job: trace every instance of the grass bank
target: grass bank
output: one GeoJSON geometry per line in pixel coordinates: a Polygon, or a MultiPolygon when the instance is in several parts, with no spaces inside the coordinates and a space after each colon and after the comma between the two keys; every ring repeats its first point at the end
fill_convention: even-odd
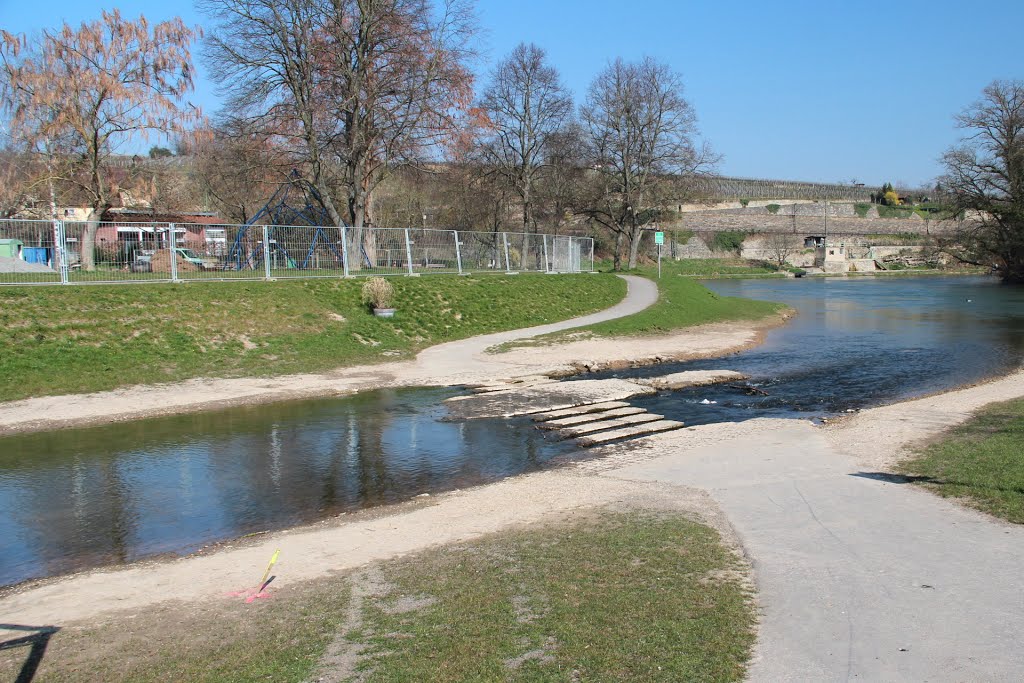
{"type": "Polygon", "coordinates": [[[0,402],[34,396],[100,391],[136,384],[152,384],[198,377],[264,376],[323,371],[336,367],[411,356],[429,345],[480,334],[542,324],[582,315],[612,306],[626,295],[625,281],[609,274],[559,275],[523,274],[515,276],[438,276],[393,279],[398,312],[393,320],[376,319],[360,301],[361,280],[316,280],[264,282],[217,282],[164,285],[0,288],[0,402]]]}
{"type": "Polygon", "coordinates": [[[492,347],[491,351],[500,353],[521,346],[535,346],[579,338],[583,335],[610,337],[661,334],[688,327],[715,322],[753,320],[759,320],[787,309],[783,304],[733,297],[720,296],[690,277],[690,263],[664,262],[660,280],[657,275],[657,267],[645,267],[627,272],[649,278],[658,284],[659,298],[656,304],[636,314],[593,325],[512,342],[492,347]]]}
{"type": "MultiPolygon", "coordinates": [[[[209,601],[203,605],[175,606],[56,633],[43,661],[37,681],[250,681],[358,680],[372,682],[427,681],[741,681],[754,639],[754,614],[741,567],[713,530],[674,514],[603,510],[458,545],[422,553],[342,577],[278,591],[273,599],[248,605],[229,600],[209,601]]],[[[0,651],[0,673],[15,674],[25,651],[0,651]]]]}
{"type": "Polygon", "coordinates": [[[777,277],[784,277],[785,273],[762,261],[737,258],[711,258],[707,259],[681,259],[677,261],[663,261],[663,273],[668,266],[677,274],[712,278],[722,276],[777,277]]]}
{"type": "Polygon", "coordinates": [[[1021,455],[1024,444],[1024,400],[1016,400],[985,407],[968,422],[954,429],[943,439],[924,448],[912,459],[901,464],[900,470],[934,492],[945,497],[957,498],[978,509],[1017,524],[1024,524],[1024,460],[1021,455]]]}

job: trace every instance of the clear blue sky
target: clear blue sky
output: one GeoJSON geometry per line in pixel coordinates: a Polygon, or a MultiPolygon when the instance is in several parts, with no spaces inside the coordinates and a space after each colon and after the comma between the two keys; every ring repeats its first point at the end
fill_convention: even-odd
{"type": "MultiPolygon", "coordinates": [[[[822,181],[858,180],[873,185],[887,181],[926,184],[939,173],[938,156],[959,137],[952,116],[979,96],[981,89],[995,78],[1024,79],[1024,58],[1019,35],[1024,23],[1024,1],[1008,0],[858,3],[812,1],[710,3],[679,0],[480,0],[478,7],[486,51],[480,74],[522,40],[541,45],[581,101],[593,76],[618,55],[628,60],[650,55],[665,61],[682,74],[705,137],[724,158],[719,170],[728,175],[822,181]]],[[[114,5],[93,0],[0,0],[0,26],[21,33],[93,17],[114,5]]],[[[205,22],[189,3],[131,0],[117,3],[123,14],[159,20],[178,14],[191,24],[205,22]]],[[[199,62],[200,80],[194,100],[210,113],[218,107],[214,86],[203,79],[204,67],[199,62]]]]}

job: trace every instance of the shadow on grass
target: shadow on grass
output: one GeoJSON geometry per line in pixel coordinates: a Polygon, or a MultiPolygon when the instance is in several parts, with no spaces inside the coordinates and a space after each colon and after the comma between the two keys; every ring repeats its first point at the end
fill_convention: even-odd
{"type": "Polygon", "coordinates": [[[883,472],[857,472],[849,474],[851,476],[898,484],[930,484],[938,486],[954,486],[966,489],[985,490],[1024,495],[1024,487],[1011,487],[981,484],[977,482],[951,480],[925,475],[905,475],[883,472]]]}
{"type": "Polygon", "coordinates": [[[0,651],[21,647],[29,647],[29,653],[14,683],[29,683],[33,680],[49,644],[50,638],[61,629],[55,626],[32,626],[0,623],[0,630],[31,632],[31,635],[24,636],[0,642],[0,651]]]}

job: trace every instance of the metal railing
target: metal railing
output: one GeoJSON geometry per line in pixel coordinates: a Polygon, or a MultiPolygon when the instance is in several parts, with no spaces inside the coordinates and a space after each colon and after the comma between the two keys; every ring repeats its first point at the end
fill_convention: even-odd
{"type": "Polygon", "coordinates": [[[0,285],[199,281],[203,280],[266,279],[400,275],[536,272],[553,273],[589,272],[594,270],[594,247],[593,238],[534,233],[478,232],[412,228],[341,227],[102,222],[91,226],[85,222],[22,220],[0,220],[0,285]]]}

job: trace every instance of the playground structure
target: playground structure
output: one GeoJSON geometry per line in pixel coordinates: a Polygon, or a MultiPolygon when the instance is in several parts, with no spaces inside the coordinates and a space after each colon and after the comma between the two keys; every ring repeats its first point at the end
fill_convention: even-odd
{"type": "Polygon", "coordinates": [[[282,184],[263,208],[239,229],[222,265],[222,270],[259,270],[265,258],[270,259],[273,267],[306,269],[322,267],[321,257],[326,257],[328,267],[340,267],[345,258],[337,243],[329,238],[324,228],[333,224],[318,190],[294,169],[287,183],[282,184]],[[301,193],[303,202],[300,209],[288,201],[294,192],[301,193]],[[301,254],[301,260],[291,253],[301,254]],[[253,231],[260,237],[254,240],[253,231]]]}

